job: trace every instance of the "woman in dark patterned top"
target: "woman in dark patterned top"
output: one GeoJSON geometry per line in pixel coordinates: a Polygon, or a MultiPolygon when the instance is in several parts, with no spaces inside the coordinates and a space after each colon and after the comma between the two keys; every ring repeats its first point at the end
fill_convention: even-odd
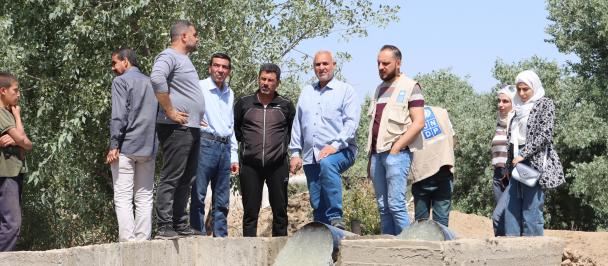
{"type": "Polygon", "coordinates": [[[536,73],[528,69],[518,74],[515,80],[517,91],[513,101],[515,111],[515,115],[511,122],[508,137],[509,144],[507,166],[509,174],[518,163],[528,164],[542,173],[536,185],[531,187],[511,179],[506,191],[507,208],[504,213],[505,231],[506,236],[542,236],[544,224],[543,211],[544,197],[544,189],[557,187],[565,182],[562,166],[552,144],[555,115],[555,107],[552,100],[544,96],[545,92],[541,82],[536,73]]]}

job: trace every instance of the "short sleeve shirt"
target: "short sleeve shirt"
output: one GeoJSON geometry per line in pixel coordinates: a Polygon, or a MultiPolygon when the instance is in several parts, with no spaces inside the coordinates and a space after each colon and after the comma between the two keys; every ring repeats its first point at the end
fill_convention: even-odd
{"type": "MultiPolygon", "coordinates": [[[[18,146],[8,146],[0,149],[0,177],[14,177],[18,176],[22,169],[23,165],[23,161],[19,159],[20,149],[18,146]]],[[[8,130],[16,127],[15,119],[11,112],[4,108],[0,108],[0,135],[8,134],[8,130]]]]}
{"type": "MultiPolygon", "coordinates": [[[[379,92],[376,107],[376,111],[375,116],[373,122],[372,133],[371,152],[376,154],[376,147],[377,139],[380,123],[384,109],[388,100],[392,95],[395,90],[395,87],[382,87],[379,92]]],[[[424,107],[425,102],[422,93],[421,88],[417,83],[413,89],[412,93],[408,101],[408,108],[419,107],[424,107]]]]}

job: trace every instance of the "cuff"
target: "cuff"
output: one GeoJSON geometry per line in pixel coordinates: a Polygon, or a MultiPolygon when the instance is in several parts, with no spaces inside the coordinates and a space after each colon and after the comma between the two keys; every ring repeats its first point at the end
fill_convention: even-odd
{"type": "Polygon", "coordinates": [[[342,146],[340,142],[336,141],[333,141],[330,145],[333,147],[338,151],[344,148],[340,147],[342,146]]]}

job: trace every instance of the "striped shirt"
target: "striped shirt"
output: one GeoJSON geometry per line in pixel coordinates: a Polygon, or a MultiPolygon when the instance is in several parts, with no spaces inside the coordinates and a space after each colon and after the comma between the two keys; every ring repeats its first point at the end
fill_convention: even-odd
{"type": "Polygon", "coordinates": [[[493,138],[491,143],[492,147],[491,146],[492,158],[492,165],[496,167],[504,167],[506,163],[507,159],[507,153],[508,149],[507,136],[506,126],[502,126],[499,124],[497,124],[496,130],[493,138]]]}

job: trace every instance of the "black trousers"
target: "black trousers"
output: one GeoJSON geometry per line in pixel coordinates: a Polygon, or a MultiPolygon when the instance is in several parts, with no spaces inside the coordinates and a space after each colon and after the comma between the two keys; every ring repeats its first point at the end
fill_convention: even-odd
{"type": "Polygon", "coordinates": [[[289,174],[289,165],[286,159],[278,163],[262,167],[249,165],[241,161],[240,176],[240,182],[243,206],[244,210],[243,223],[243,236],[250,237],[255,237],[257,234],[257,226],[262,197],[264,180],[268,188],[269,200],[273,214],[272,231],[272,236],[287,236],[287,227],[288,223],[287,210],[287,189],[289,174]]]}
{"type": "Polygon", "coordinates": [[[200,129],[178,125],[164,124],[157,124],[158,137],[162,151],[163,162],[160,175],[160,180],[157,188],[156,205],[157,222],[158,226],[173,226],[176,230],[183,229],[188,227],[188,215],[186,211],[189,194],[192,185],[196,177],[200,142],[200,129]]]}

